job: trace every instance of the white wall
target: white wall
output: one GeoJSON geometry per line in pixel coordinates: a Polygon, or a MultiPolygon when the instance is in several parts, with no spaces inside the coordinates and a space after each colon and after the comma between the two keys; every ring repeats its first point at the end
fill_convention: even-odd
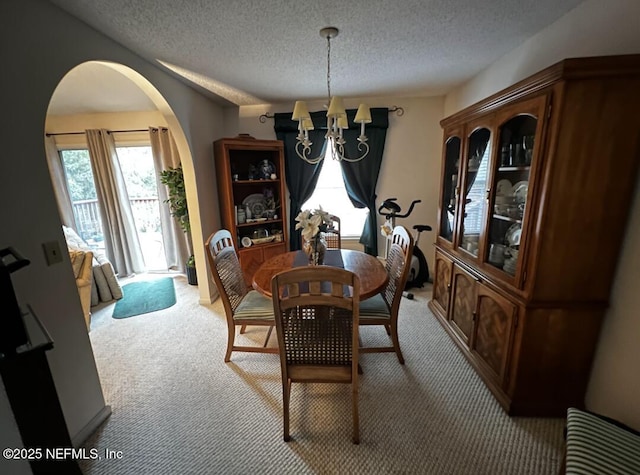
{"type": "MultiPolygon", "coordinates": [[[[47,2],[38,0],[3,0],[0,4],[0,57],[2,61],[2,103],[5,120],[0,128],[0,141],[3,145],[0,167],[2,207],[0,213],[0,248],[14,246],[31,261],[31,265],[15,273],[13,280],[21,305],[31,304],[52,335],[55,345],[48,358],[71,438],[83,433],[94,418],[104,414],[105,404],[69,261],[48,267],[45,262],[41,243],[55,240],[64,250],[64,240],[44,154],[44,126],[49,100],[58,83],[69,70],[85,61],[104,60],[126,65],[144,76],[167,101],[175,123],[184,133],[181,140],[193,158],[186,170],[195,184],[189,191],[194,198],[197,217],[194,239],[203,242],[202,236],[213,231],[219,223],[212,150],[212,141],[222,136],[222,109],[184,84],[47,2]]],[[[12,422],[3,411],[0,415],[0,427],[11,426],[12,422]]],[[[195,258],[204,264],[204,252],[202,244],[195,258]]],[[[198,273],[206,283],[206,267],[202,265],[198,273]]],[[[0,402],[6,401],[6,392],[1,390],[0,402]]]]}
{"type": "MultiPolygon", "coordinates": [[[[396,106],[404,108],[404,115],[400,116],[393,112],[389,112],[389,127],[387,131],[384,155],[377,188],[377,202],[392,197],[398,198],[398,203],[406,210],[413,199],[421,199],[422,203],[418,204],[409,218],[396,222],[410,228],[415,224],[428,224],[436,228],[440,173],[442,133],[439,123],[443,116],[443,97],[400,98],[379,97],[364,99],[372,107],[389,107],[396,106]]],[[[266,112],[290,112],[293,108],[293,103],[262,106],[244,106],[240,108],[238,128],[240,133],[248,133],[256,138],[267,139],[275,139],[274,124],[273,119],[267,119],[265,123],[260,123],[257,117],[266,112]]],[[[427,257],[430,269],[433,269],[435,232],[423,233],[420,246],[427,257]]],[[[345,98],[345,107],[356,109],[360,101],[356,98],[345,98]]],[[[323,110],[322,102],[314,103],[309,102],[309,111],[323,110]]],[[[379,254],[384,255],[384,240],[379,234],[378,241],[379,254]]],[[[379,224],[385,221],[378,215],[379,224]]]]}
{"type": "MultiPolygon", "coordinates": [[[[573,57],[640,53],[640,0],[588,0],[499,60],[472,80],[446,97],[445,106],[446,114],[449,115],[490,95],[564,58],[573,57]]],[[[612,295],[611,306],[604,321],[586,400],[587,408],[620,420],[640,430],[640,373],[637,366],[640,358],[640,296],[638,289],[640,278],[640,194],[636,188],[636,198],[631,207],[631,214],[612,295]]]]}

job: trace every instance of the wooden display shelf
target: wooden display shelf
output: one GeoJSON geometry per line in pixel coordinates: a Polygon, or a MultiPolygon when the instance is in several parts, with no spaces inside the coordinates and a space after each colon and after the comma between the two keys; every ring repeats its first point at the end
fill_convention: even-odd
{"type": "Polygon", "coordinates": [[[263,261],[277,254],[288,251],[288,240],[286,198],[284,179],[284,148],[281,140],[260,140],[245,136],[240,136],[235,138],[224,138],[214,142],[214,151],[222,227],[230,231],[236,248],[239,252],[239,258],[246,282],[250,284],[255,270],[263,261]],[[264,188],[273,193],[273,198],[277,206],[278,219],[268,219],[264,221],[237,223],[236,210],[243,205],[243,201],[251,195],[264,193],[264,188]],[[278,229],[282,231],[282,241],[259,244],[243,247],[240,242],[243,237],[251,237],[251,231],[263,227],[269,230],[278,229]],[[269,163],[277,178],[247,179],[252,169],[258,169],[265,161],[269,163]],[[234,176],[243,177],[234,181],[234,176]]]}

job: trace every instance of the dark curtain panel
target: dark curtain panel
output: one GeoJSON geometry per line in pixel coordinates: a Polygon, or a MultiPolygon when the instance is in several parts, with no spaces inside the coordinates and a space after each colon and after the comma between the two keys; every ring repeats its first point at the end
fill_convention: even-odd
{"type": "Polygon", "coordinates": [[[459,137],[453,136],[446,142],[446,157],[444,165],[445,169],[442,195],[443,199],[440,222],[440,235],[450,241],[453,239],[453,230],[451,226],[450,217],[452,221],[455,216],[455,206],[450,203],[457,203],[454,199],[457,182],[453,182],[453,177],[459,174],[460,161],[461,141],[459,137]]]}
{"type": "MultiPolygon", "coordinates": [[[[376,188],[383,155],[388,123],[388,108],[371,108],[372,123],[366,125],[365,131],[370,149],[368,155],[361,161],[352,163],[344,161],[341,162],[343,176],[347,193],[353,205],[358,208],[369,208],[369,213],[359,242],[364,245],[365,252],[374,256],[378,254],[377,243],[378,233],[376,199],[376,188]]],[[[343,131],[343,135],[346,141],[345,148],[345,154],[347,158],[356,158],[361,154],[358,149],[358,143],[357,139],[360,134],[360,125],[353,122],[357,110],[347,110],[347,116],[349,124],[349,129],[343,131]]]]}
{"type": "MultiPolygon", "coordinates": [[[[274,126],[277,139],[284,141],[285,177],[290,196],[289,218],[290,250],[300,250],[302,242],[300,231],[295,230],[295,217],[300,213],[302,204],[310,198],[315,188],[323,165],[322,161],[315,165],[311,165],[300,158],[296,153],[295,147],[298,130],[298,122],[291,120],[291,113],[275,113],[274,126]]],[[[324,153],[326,128],[326,112],[320,112],[310,113],[315,129],[309,132],[309,136],[312,143],[311,157],[313,158],[324,153]]]]}

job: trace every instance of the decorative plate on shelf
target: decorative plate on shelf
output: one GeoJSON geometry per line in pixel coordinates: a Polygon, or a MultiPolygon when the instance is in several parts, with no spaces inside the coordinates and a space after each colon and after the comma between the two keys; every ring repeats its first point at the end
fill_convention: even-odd
{"type": "Polygon", "coordinates": [[[247,236],[246,236],[241,239],[241,243],[243,246],[244,247],[250,247],[252,244],[252,239],[247,236]]]}
{"type": "Polygon", "coordinates": [[[513,191],[513,187],[511,182],[510,181],[506,179],[502,179],[497,182],[496,187],[496,195],[501,196],[507,196],[512,195],[513,191]]]}
{"type": "Polygon", "coordinates": [[[256,219],[261,218],[266,209],[266,205],[265,205],[264,201],[258,201],[254,202],[250,205],[252,214],[256,219]]]}
{"type": "Polygon", "coordinates": [[[521,181],[513,185],[513,192],[516,203],[520,204],[521,203],[525,203],[526,201],[528,189],[528,181],[521,181]]]}
{"type": "Polygon", "coordinates": [[[264,199],[264,195],[260,193],[255,193],[246,197],[242,202],[242,206],[248,207],[251,212],[252,218],[260,218],[263,214],[266,209],[266,205],[264,199]]]}
{"type": "Polygon", "coordinates": [[[520,242],[521,234],[521,224],[513,224],[507,231],[505,235],[506,241],[512,246],[519,246],[520,242]]]}

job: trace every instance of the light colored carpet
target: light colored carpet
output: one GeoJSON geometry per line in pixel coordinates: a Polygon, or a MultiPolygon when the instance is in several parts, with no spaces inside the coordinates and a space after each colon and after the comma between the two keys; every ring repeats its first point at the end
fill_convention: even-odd
{"type": "MultiPolygon", "coordinates": [[[[396,473],[439,474],[556,474],[561,467],[563,419],[510,418],[506,415],[427,308],[431,288],[419,290],[414,301],[402,299],[399,336],[407,364],[400,366],[394,354],[365,354],[360,358],[364,372],[360,380],[360,446],[352,445],[349,385],[292,385],[291,443],[282,441],[282,394],[278,355],[234,353],[230,364],[223,363],[226,340],[226,326],[220,300],[209,306],[198,305],[197,288],[188,285],[183,277],[174,276],[178,303],[166,310],[119,321],[110,318],[112,305],[95,312],[90,335],[107,403],[112,406],[113,416],[84,444],[88,448],[122,450],[122,459],[85,462],[82,467],[86,474],[136,474],[347,473],[377,474],[396,473]]],[[[262,342],[265,332],[258,328],[236,338],[241,343],[262,342]]],[[[382,329],[369,328],[362,332],[365,344],[386,337],[382,329]]],[[[275,331],[270,344],[276,344],[275,331]]]]}

